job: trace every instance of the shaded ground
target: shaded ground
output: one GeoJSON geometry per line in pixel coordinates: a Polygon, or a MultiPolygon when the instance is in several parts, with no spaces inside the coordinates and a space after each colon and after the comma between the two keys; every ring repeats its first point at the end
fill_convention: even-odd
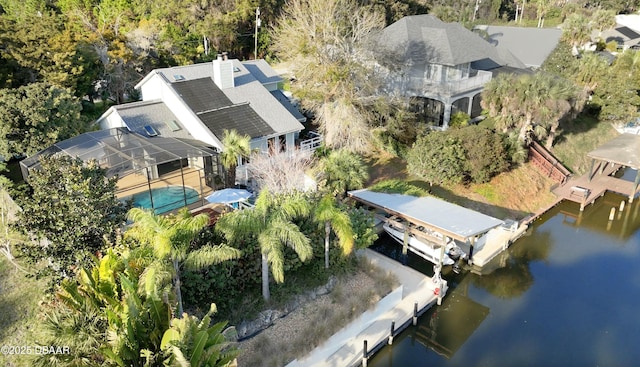
{"type": "Polygon", "coordinates": [[[370,158],[366,161],[369,167],[370,178],[368,186],[383,180],[394,179],[406,180],[416,186],[426,189],[433,195],[448,201],[501,219],[508,218],[521,219],[554,201],[554,195],[549,191],[554,182],[541,174],[533,165],[527,163],[511,171],[503,173],[493,178],[489,183],[481,184],[442,186],[431,186],[426,182],[407,174],[405,162],[399,158],[386,156],[370,158]]]}
{"type": "MultiPolygon", "coordinates": [[[[0,345],[19,346],[33,345],[28,339],[31,328],[38,327],[38,321],[36,317],[38,312],[39,303],[42,297],[42,291],[45,287],[45,282],[25,277],[23,273],[15,268],[4,256],[0,254],[0,345]]],[[[24,360],[24,356],[8,355],[0,354],[0,366],[30,366],[28,362],[24,360]]]]}
{"type": "Polygon", "coordinates": [[[309,353],[316,347],[365,311],[373,306],[397,284],[397,280],[390,275],[382,274],[370,264],[365,263],[357,273],[340,278],[332,292],[308,301],[300,307],[282,318],[275,321],[274,325],[261,332],[258,336],[240,343],[241,353],[238,359],[238,365],[243,367],[258,366],[283,366],[293,360],[309,353]]]}

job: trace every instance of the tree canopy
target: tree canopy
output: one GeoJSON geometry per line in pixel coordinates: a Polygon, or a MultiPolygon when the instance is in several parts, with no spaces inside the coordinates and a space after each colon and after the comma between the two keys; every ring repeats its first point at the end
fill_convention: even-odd
{"type": "Polygon", "coordinates": [[[90,162],[86,165],[80,160],[64,156],[58,157],[41,157],[41,169],[31,172],[29,181],[32,191],[30,196],[20,201],[21,210],[15,223],[24,234],[34,239],[34,242],[25,242],[20,247],[23,253],[32,261],[47,260],[42,264],[46,267],[41,273],[67,277],[73,275],[76,269],[90,264],[92,258],[105,249],[104,236],[110,237],[125,220],[126,206],[115,197],[116,185],[116,178],[106,179],[104,170],[98,166],[96,162],[90,162]]]}
{"type": "Polygon", "coordinates": [[[68,90],[42,82],[38,82],[14,89],[0,89],[0,155],[7,157],[26,155],[32,155],[60,141],[76,135],[86,130],[86,125],[81,118],[80,113],[82,108],[78,99],[68,90]]]}

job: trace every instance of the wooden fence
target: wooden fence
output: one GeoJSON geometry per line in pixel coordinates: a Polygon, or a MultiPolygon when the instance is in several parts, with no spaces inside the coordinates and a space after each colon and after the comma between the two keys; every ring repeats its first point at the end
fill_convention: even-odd
{"type": "Polygon", "coordinates": [[[531,162],[546,175],[562,185],[566,182],[571,174],[567,168],[562,165],[550,152],[536,142],[534,140],[529,146],[529,161],[531,162]]]}

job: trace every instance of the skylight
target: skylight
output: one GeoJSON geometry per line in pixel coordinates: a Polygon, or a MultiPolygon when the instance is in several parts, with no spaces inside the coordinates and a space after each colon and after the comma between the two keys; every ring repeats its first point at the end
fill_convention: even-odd
{"type": "Polygon", "coordinates": [[[149,137],[153,137],[158,135],[158,133],[153,126],[149,125],[145,125],[144,128],[144,129],[146,133],[149,137]]]}
{"type": "Polygon", "coordinates": [[[181,130],[181,128],[177,123],[175,120],[168,120],[165,122],[168,127],[173,131],[177,131],[181,130]]]}

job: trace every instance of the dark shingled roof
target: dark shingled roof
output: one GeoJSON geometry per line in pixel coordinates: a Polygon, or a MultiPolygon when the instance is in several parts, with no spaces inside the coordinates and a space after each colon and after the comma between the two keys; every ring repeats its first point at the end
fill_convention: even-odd
{"type": "Polygon", "coordinates": [[[224,130],[231,130],[233,129],[242,134],[246,134],[253,138],[270,135],[276,132],[252,109],[249,104],[240,104],[200,113],[197,115],[201,120],[214,135],[222,138],[224,130]]]}
{"type": "Polygon", "coordinates": [[[498,65],[506,64],[500,57],[494,47],[476,34],[468,30],[458,23],[446,23],[429,14],[424,14],[405,17],[390,25],[383,30],[379,41],[382,47],[406,60],[410,60],[416,63],[422,63],[427,62],[452,66],[484,59],[492,59],[498,65]]]}
{"type": "Polygon", "coordinates": [[[210,77],[203,78],[173,83],[172,86],[188,106],[196,113],[226,107],[234,105],[229,98],[223,93],[210,77]]]}

